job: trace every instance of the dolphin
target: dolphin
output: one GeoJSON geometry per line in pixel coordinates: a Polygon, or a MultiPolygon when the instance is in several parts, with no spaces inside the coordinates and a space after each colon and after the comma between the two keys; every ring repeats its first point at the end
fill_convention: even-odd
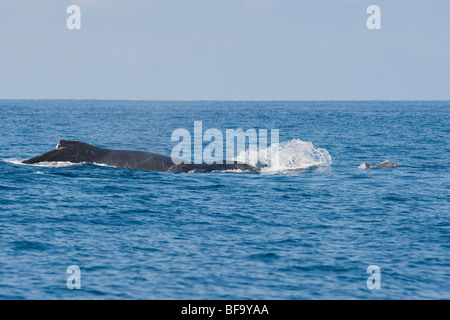
{"type": "Polygon", "coordinates": [[[254,172],[259,172],[258,168],[245,164],[236,162],[232,164],[179,164],[175,164],[170,157],[148,152],[124,150],[116,150],[101,148],[79,141],[70,141],[61,139],[55,149],[38,156],[22,161],[25,164],[34,164],[42,162],[52,162],[61,161],[75,163],[93,163],[122,168],[139,169],[151,171],[182,172],[206,172],[230,170],[240,170],[254,172]]]}
{"type": "Polygon", "coordinates": [[[396,163],[388,161],[385,161],[375,165],[371,165],[368,163],[363,163],[361,166],[360,164],[360,168],[392,168],[398,166],[398,163],[396,163]]]}

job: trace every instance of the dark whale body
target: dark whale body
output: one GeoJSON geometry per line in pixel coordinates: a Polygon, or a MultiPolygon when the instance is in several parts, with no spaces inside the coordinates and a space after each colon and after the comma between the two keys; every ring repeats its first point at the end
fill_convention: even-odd
{"type": "Polygon", "coordinates": [[[398,166],[398,163],[396,163],[388,161],[384,161],[384,162],[375,165],[371,165],[367,163],[365,163],[361,166],[365,166],[365,168],[392,168],[398,166]]]}
{"type": "Polygon", "coordinates": [[[255,172],[260,171],[256,168],[243,163],[225,164],[175,164],[170,157],[148,152],[123,150],[114,150],[101,148],[79,141],[69,141],[61,139],[55,149],[38,156],[22,161],[25,164],[34,164],[42,162],[52,162],[61,161],[75,163],[94,163],[123,168],[138,169],[153,171],[180,172],[206,172],[230,170],[239,170],[255,172]]]}

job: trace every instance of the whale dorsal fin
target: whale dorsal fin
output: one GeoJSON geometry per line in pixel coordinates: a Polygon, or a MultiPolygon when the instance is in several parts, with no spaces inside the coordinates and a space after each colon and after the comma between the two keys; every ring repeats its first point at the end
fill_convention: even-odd
{"type": "Polygon", "coordinates": [[[55,149],[68,148],[78,146],[92,146],[88,144],[80,141],[72,141],[68,140],[60,139],[55,149]]]}

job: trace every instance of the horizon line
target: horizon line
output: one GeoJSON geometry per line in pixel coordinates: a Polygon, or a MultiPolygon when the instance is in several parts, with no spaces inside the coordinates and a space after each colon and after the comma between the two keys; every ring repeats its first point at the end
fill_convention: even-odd
{"type": "Polygon", "coordinates": [[[137,102],[141,101],[154,102],[387,102],[391,101],[406,102],[450,102],[450,99],[302,99],[268,99],[264,100],[254,99],[114,99],[92,98],[0,98],[0,101],[12,101],[25,100],[34,101],[38,100],[43,101],[132,101],[137,102]]]}

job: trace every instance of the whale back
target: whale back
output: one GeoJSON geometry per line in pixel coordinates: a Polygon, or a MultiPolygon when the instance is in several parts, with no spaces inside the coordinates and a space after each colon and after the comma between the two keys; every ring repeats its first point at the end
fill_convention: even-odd
{"type": "Polygon", "coordinates": [[[179,172],[205,172],[231,170],[241,170],[245,171],[258,172],[259,169],[242,163],[226,164],[215,164],[211,165],[203,164],[175,164],[171,157],[143,151],[121,150],[117,150],[101,148],[79,141],[71,141],[61,139],[55,149],[38,156],[22,161],[25,164],[33,164],[45,162],[97,163],[115,167],[156,171],[179,172]]]}
{"type": "Polygon", "coordinates": [[[77,141],[71,141],[60,139],[55,149],[38,156],[22,161],[23,163],[27,164],[31,164],[43,162],[61,162],[65,161],[74,163],[89,162],[96,162],[103,157],[107,153],[106,149],[99,148],[89,144],[83,142],[77,141]]]}
{"type": "Polygon", "coordinates": [[[153,153],[140,151],[118,150],[114,150],[97,147],[81,141],[73,141],[60,139],[55,149],[38,156],[22,161],[22,163],[29,164],[33,164],[45,162],[95,163],[118,167],[136,169],[163,171],[167,171],[170,167],[174,165],[171,158],[153,153]]]}
{"type": "Polygon", "coordinates": [[[387,161],[385,161],[374,166],[372,167],[377,168],[392,168],[398,166],[398,163],[391,162],[386,160],[387,161]]]}

